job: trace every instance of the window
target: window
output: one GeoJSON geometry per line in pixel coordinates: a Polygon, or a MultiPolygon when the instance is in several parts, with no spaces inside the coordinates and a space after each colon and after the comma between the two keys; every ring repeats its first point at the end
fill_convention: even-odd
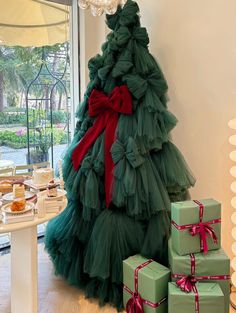
{"type": "MultiPolygon", "coordinates": [[[[75,122],[74,112],[79,99],[79,68],[78,71],[79,61],[78,10],[77,1],[74,1],[70,11],[70,40],[61,44],[57,44],[52,46],[36,47],[6,46],[0,44],[0,159],[9,160],[13,161],[15,165],[23,165],[29,163],[37,163],[42,161],[49,160],[57,172],[57,162],[61,158],[72,136],[75,122]],[[73,73],[69,70],[74,67],[73,73]]],[[[0,249],[4,247],[9,247],[10,239],[8,234],[0,236],[0,249]]],[[[38,235],[44,235],[45,225],[41,225],[38,230],[38,235]]]]}

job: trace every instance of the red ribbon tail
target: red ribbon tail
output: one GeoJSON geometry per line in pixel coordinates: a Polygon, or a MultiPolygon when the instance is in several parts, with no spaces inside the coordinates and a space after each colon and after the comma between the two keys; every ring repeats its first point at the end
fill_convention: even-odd
{"type": "Polygon", "coordinates": [[[216,244],[218,243],[218,239],[213,228],[212,227],[208,225],[206,228],[206,230],[212,239],[215,245],[216,244]]]}
{"type": "Polygon", "coordinates": [[[107,122],[105,133],[105,180],[106,200],[106,204],[107,208],[108,208],[112,199],[112,195],[113,177],[114,163],[110,152],[112,145],[115,140],[116,128],[117,128],[118,120],[118,115],[115,111],[114,113],[109,115],[107,122]]]}
{"type": "Polygon", "coordinates": [[[209,252],[208,251],[208,247],[206,234],[205,229],[203,229],[200,234],[201,239],[201,243],[202,251],[205,253],[209,252]]]}
{"type": "Polygon", "coordinates": [[[104,116],[99,116],[96,120],[92,127],[88,130],[82,139],[72,153],[72,161],[74,169],[77,171],[86,154],[91,146],[93,144],[104,129],[106,127],[105,118],[104,116]]]}

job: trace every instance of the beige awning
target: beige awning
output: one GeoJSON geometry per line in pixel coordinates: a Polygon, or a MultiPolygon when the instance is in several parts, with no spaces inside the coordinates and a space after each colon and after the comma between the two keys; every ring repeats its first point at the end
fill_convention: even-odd
{"type": "Polygon", "coordinates": [[[42,0],[0,0],[0,44],[3,45],[13,46],[17,45],[26,47],[29,46],[38,46],[53,45],[57,43],[62,43],[67,41],[69,37],[69,10],[67,6],[49,2],[42,0]]]}

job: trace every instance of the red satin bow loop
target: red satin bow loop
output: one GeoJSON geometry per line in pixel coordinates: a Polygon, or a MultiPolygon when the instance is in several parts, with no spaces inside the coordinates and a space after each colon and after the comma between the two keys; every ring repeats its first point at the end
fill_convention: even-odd
{"type": "Polygon", "coordinates": [[[208,252],[207,235],[207,234],[211,237],[215,244],[217,244],[217,237],[213,228],[206,222],[207,223],[200,222],[192,227],[189,231],[192,236],[200,235],[201,245],[201,251],[204,251],[202,252],[206,253],[208,252]]]}
{"type": "Polygon", "coordinates": [[[129,313],[144,313],[143,302],[143,301],[141,297],[138,293],[133,293],[132,297],[131,297],[127,303],[126,308],[126,312],[129,313]]]}
{"type": "Polygon", "coordinates": [[[202,251],[205,253],[209,252],[208,251],[207,236],[207,234],[211,237],[215,244],[217,244],[217,237],[213,228],[210,226],[211,222],[203,222],[204,209],[204,205],[201,202],[197,200],[193,200],[199,207],[199,223],[193,226],[190,230],[190,234],[193,236],[199,235],[200,236],[200,240],[201,250],[202,251]]]}
{"type": "Polygon", "coordinates": [[[195,277],[196,265],[195,256],[194,254],[190,254],[191,268],[191,274],[189,275],[185,275],[180,278],[176,283],[178,287],[180,287],[181,290],[188,293],[192,291],[194,291],[195,286],[197,281],[195,277]]]}
{"type": "Polygon", "coordinates": [[[72,160],[74,169],[77,171],[89,149],[94,143],[100,134],[105,130],[105,180],[106,202],[106,206],[108,207],[111,201],[111,195],[113,176],[114,163],[112,159],[110,151],[112,145],[115,140],[115,134],[120,113],[129,115],[132,114],[132,97],[126,85],[115,87],[111,94],[107,96],[104,92],[94,89],[90,96],[88,104],[89,116],[92,117],[97,117],[93,125],[86,133],[72,153],[72,160]]]}
{"type": "Polygon", "coordinates": [[[195,312],[198,313],[200,312],[200,307],[198,290],[196,285],[197,281],[195,276],[196,266],[195,254],[190,254],[191,268],[191,274],[189,275],[183,275],[176,283],[179,288],[184,292],[191,293],[189,292],[193,292],[195,295],[195,312]]]}
{"type": "Polygon", "coordinates": [[[176,282],[177,286],[180,287],[181,290],[188,293],[193,291],[197,281],[196,280],[194,277],[195,276],[188,275],[190,276],[186,276],[180,279],[176,282]]]}

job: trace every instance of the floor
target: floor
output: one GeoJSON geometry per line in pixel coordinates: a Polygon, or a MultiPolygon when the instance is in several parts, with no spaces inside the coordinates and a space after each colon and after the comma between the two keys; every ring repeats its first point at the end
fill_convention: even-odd
{"type": "MultiPolygon", "coordinates": [[[[39,309],[38,313],[112,313],[116,313],[117,311],[109,306],[108,305],[102,308],[99,307],[96,300],[89,300],[85,299],[82,292],[75,288],[67,285],[63,280],[53,274],[53,268],[48,256],[44,251],[42,243],[39,246],[39,309]]],[[[0,256],[0,313],[10,313],[10,255],[8,254],[0,256]]],[[[234,309],[231,309],[230,313],[235,313],[234,309]]]]}
{"type": "MultiPolygon", "coordinates": [[[[43,244],[39,244],[39,309],[38,313],[110,313],[118,313],[115,309],[107,305],[106,307],[100,308],[96,300],[92,300],[92,301],[85,299],[83,293],[77,289],[68,285],[61,279],[53,274],[53,270],[52,265],[47,255],[43,249],[43,244]]],[[[0,256],[0,313],[10,313],[10,255],[8,254],[0,256]]]]}

